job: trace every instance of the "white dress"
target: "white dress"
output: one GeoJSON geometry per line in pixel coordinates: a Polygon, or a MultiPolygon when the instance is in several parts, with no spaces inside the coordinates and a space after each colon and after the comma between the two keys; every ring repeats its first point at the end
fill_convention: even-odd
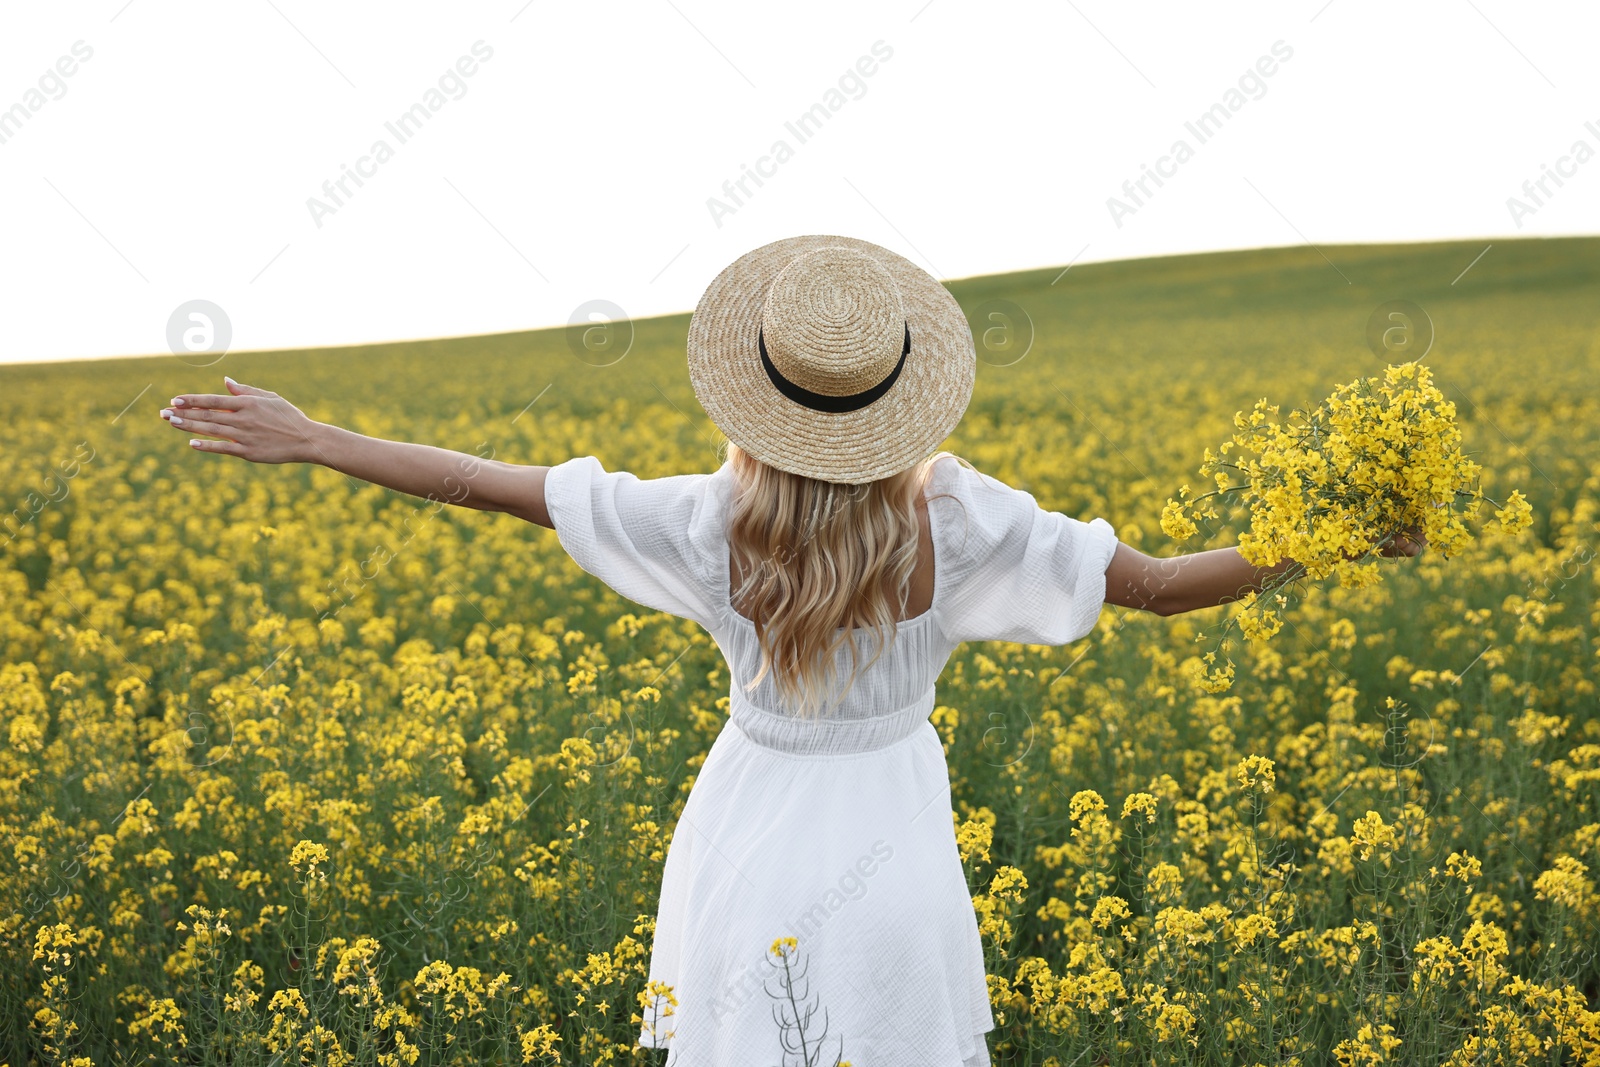
{"type": "MultiPolygon", "coordinates": [[[[761,656],[753,624],[731,609],[725,519],[734,470],[642,480],[585,456],[551,468],[546,485],[547,505],[561,544],[579,565],[632,602],[699,622],[713,636],[730,667],[730,714],[703,764],[670,842],[664,868],[649,976],[672,986],[679,1005],[641,1045],[670,1048],[668,1063],[682,1067],[762,1067],[810,1062],[830,1067],[839,1056],[859,1067],[977,1067],[990,1063],[985,1033],[993,1028],[979,931],[954,835],[946,758],[931,716],[936,682],[953,649],[968,639],[1063,645],[1091,633],[1105,601],[1104,575],[1118,542],[1107,520],[1084,521],[1042,509],[1032,496],[946,458],[936,463],[927,494],[935,561],[932,607],[898,626],[894,644],[857,681],[830,719],[806,721],[783,711],[770,676],[748,695],[742,685],[757,672],[761,656]],[[799,939],[790,966],[805,969],[791,1002],[769,947],[782,936],[799,939]]],[[[876,642],[869,629],[853,634],[867,660],[876,642]]],[[[840,679],[850,670],[849,649],[839,648],[840,679]]]]}

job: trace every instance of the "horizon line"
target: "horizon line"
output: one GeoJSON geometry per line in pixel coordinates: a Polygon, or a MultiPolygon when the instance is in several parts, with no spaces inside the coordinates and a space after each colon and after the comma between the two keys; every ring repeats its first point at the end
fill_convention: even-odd
{"type": "MultiPolygon", "coordinates": [[[[1196,258],[1265,251],[1285,251],[1293,249],[1352,249],[1382,247],[1413,247],[1451,245],[1473,245],[1481,241],[1494,243],[1599,240],[1600,233],[1574,234],[1509,236],[1495,235],[1409,241],[1369,241],[1315,244],[1304,242],[1281,245],[1259,245],[1119,258],[1074,260],[1064,265],[1059,263],[1019,267],[994,273],[956,276],[938,279],[942,286],[1060,269],[1062,276],[1072,269],[1184,258],[1196,258]]],[[[572,323],[552,323],[493,333],[440,335],[268,348],[228,349],[226,356],[264,355],[326,350],[362,349],[442,341],[468,341],[541,333],[571,328],[572,323]]],[[[100,354],[37,360],[0,360],[0,369],[12,367],[50,367],[69,364],[173,358],[172,352],[146,352],[110,355],[100,354]]],[[[693,308],[615,320],[638,323],[692,316],[693,308]]]]}

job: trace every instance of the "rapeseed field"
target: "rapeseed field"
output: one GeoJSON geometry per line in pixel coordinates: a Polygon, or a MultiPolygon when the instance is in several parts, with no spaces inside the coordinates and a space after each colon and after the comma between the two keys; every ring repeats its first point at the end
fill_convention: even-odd
{"type": "MultiPolygon", "coordinates": [[[[684,315],[621,326],[600,359],[566,330],[335,350],[230,355],[207,368],[169,357],[0,369],[0,1064],[613,1064],[665,1062],[636,1045],[661,865],[679,812],[726,714],[727,669],[704,630],[624,601],[573,565],[549,530],[397,494],[316,466],[259,466],[193,451],[156,413],[177,392],[221,392],[224,371],[353,430],[532,464],[590,455],[645,478],[716,469],[719,440],[688,387],[684,315]]],[[[1236,606],[1166,618],[1108,606],[1094,634],[1071,646],[967,645],[949,663],[933,715],[950,763],[957,835],[986,949],[997,1064],[1600,1064],[1600,613],[1594,560],[1600,529],[1600,240],[1500,241],[1464,274],[1481,244],[1279,249],[1101,264],[949,283],[972,318],[981,360],[972,408],[947,447],[1058,511],[1111,521],[1122,541],[1155,555],[1237,544],[1251,517],[1225,508],[1180,545],[1162,531],[1162,508],[1257,401],[1306,406],[1389,364],[1419,358],[1455,414],[1488,496],[1525,495],[1532,523],[1453,553],[1384,561],[1377,584],[1302,581],[1272,640],[1235,644],[1231,685],[1207,688],[1199,663],[1236,606]],[[1398,300],[1424,313],[1399,320],[1373,313],[1398,300]]],[[[774,959],[805,951],[775,929],[774,959]]]]}

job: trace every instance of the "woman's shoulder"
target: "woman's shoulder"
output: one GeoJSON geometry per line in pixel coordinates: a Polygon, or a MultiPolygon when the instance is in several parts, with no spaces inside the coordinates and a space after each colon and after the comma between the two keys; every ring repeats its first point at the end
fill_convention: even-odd
{"type": "Polygon", "coordinates": [[[607,469],[595,455],[577,456],[549,469],[545,488],[554,519],[558,510],[588,521],[609,521],[635,531],[641,540],[652,538],[694,545],[697,550],[708,550],[728,497],[726,463],[718,471],[685,473],[643,478],[626,469],[607,469]]]}
{"type": "Polygon", "coordinates": [[[930,507],[938,506],[942,511],[966,516],[968,520],[981,520],[981,525],[988,528],[1008,525],[1022,518],[1029,517],[1037,505],[1032,495],[979,470],[963,457],[945,453],[934,461],[927,483],[926,494],[930,507]]]}
{"type": "Polygon", "coordinates": [[[715,490],[718,495],[724,495],[730,465],[725,463],[717,470],[709,472],[691,472],[645,477],[623,467],[607,468],[601,460],[591,454],[574,457],[551,467],[546,477],[586,488],[603,487],[612,492],[625,491],[637,496],[646,495],[662,498],[673,496],[690,496],[715,490]]]}
{"type": "Polygon", "coordinates": [[[622,595],[654,609],[688,617],[709,628],[719,624],[723,601],[718,595],[720,568],[726,563],[719,532],[723,502],[716,473],[691,473],[644,479],[627,470],[607,470],[595,456],[579,456],[551,468],[546,477],[546,501],[559,541],[581,568],[601,578],[622,595]]]}
{"type": "Polygon", "coordinates": [[[952,641],[995,640],[1060,645],[1091,631],[1104,597],[1103,575],[1117,544],[1112,527],[1101,517],[1088,522],[1042,507],[1031,493],[952,459],[938,460],[928,490],[930,514],[934,514],[937,618],[952,641]]]}
{"type": "Polygon", "coordinates": [[[954,572],[985,562],[1002,562],[1028,552],[1028,546],[1042,535],[1081,535],[1091,524],[1042,507],[1033,494],[977,469],[962,457],[946,454],[935,461],[926,487],[929,510],[938,510],[934,525],[936,550],[942,550],[947,571],[954,572]]]}

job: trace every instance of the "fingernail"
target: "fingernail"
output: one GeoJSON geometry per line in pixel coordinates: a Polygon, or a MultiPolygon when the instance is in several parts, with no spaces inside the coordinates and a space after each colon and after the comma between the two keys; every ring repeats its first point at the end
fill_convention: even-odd
{"type": "Polygon", "coordinates": [[[184,420],[176,415],[172,415],[170,418],[171,423],[175,425],[184,425],[184,420]]]}
{"type": "Polygon", "coordinates": [[[161,416],[164,418],[170,418],[174,415],[171,409],[161,409],[161,416]]]}
{"type": "Polygon", "coordinates": [[[184,406],[185,401],[181,398],[174,398],[168,402],[175,407],[178,406],[184,406]]]}
{"type": "Polygon", "coordinates": [[[229,376],[225,375],[225,382],[236,385],[239,384],[229,376]]]}

